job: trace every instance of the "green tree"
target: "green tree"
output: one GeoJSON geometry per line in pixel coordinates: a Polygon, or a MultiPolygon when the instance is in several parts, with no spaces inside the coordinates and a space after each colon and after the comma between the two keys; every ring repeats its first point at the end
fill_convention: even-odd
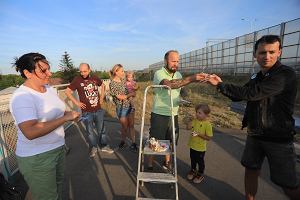
{"type": "Polygon", "coordinates": [[[97,76],[102,79],[109,79],[110,77],[109,78],[109,73],[104,71],[96,71],[98,70],[94,71],[93,70],[92,74],[97,76]]]}
{"type": "Polygon", "coordinates": [[[21,85],[24,81],[24,79],[18,75],[13,74],[10,74],[6,75],[2,75],[1,77],[0,86],[0,90],[13,86],[14,87],[21,85]]]}
{"type": "Polygon", "coordinates": [[[62,60],[60,60],[60,65],[59,63],[60,70],[62,73],[62,78],[64,81],[64,83],[70,83],[73,79],[73,78],[79,74],[78,72],[78,68],[75,67],[70,56],[67,52],[64,52],[64,55],[62,55],[62,60]]]}

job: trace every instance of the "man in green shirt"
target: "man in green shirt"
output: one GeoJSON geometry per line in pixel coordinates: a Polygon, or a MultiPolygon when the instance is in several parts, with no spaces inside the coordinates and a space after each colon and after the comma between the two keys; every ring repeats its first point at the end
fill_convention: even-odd
{"type": "MultiPolygon", "coordinates": [[[[200,73],[189,76],[183,79],[181,73],[177,71],[178,66],[179,62],[179,55],[178,51],[174,50],[170,50],[165,54],[164,58],[165,66],[159,70],[155,72],[153,82],[154,85],[164,85],[169,86],[172,90],[171,89],[173,104],[173,112],[175,124],[175,129],[176,145],[179,137],[178,114],[181,87],[189,84],[193,82],[202,81],[206,80],[206,74],[200,73]]],[[[168,140],[172,141],[172,134],[171,109],[169,92],[167,89],[156,88],[154,91],[154,101],[152,110],[151,114],[150,125],[150,137],[153,137],[159,140],[168,140]]],[[[164,169],[168,170],[172,169],[170,161],[170,155],[166,155],[165,161],[163,167],[164,169]]],[[[148,169],[153,171],[153,156],[149,156],[148,169]]]]}

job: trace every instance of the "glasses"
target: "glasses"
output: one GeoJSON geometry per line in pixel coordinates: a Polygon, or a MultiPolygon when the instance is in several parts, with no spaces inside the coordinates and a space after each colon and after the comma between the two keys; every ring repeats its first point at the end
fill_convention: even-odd
{"type": "Polygon", "coordinates": [[[38,66],[40,70],[42,73],[46,73],[48,70],[50,73],[50,67],[48,68],[43,69],[41,66],[38,66]]]}
{"type": "Polygon", "coordinates": [[[49,67],[48,63],[44,63],[48,65],[48,67],[47,68],[43,68],[40,64],[40,63],[37,62],[36,65],[37,66],[34,71],[35,71],[35,74],[39,77],[36,72],[37,67],[38,68],[40,72],[41,73],[47,75],[48,75],[47,72],[47,71],[50,72],[50,65],[49,67]]]}

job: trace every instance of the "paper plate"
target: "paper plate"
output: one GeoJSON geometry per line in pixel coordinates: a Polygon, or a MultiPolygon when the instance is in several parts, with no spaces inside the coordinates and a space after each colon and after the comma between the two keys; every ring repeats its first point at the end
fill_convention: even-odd
{"type": "Polygon", "coordinates": [[[160,145],[161,147],[160,152],[163,152],[168,150],[169,149],[169,145],[165,143],[161,142],[160,145]]]}

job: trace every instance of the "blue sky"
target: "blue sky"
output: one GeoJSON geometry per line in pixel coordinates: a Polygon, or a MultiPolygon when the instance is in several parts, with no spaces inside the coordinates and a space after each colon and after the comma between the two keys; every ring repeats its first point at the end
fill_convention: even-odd
{"type": "Polygon", "coordinates": [[[11,66],[14,57],[30,52],[39,52],[45,55],[50,62],[53,70],[57,72],[59,63],[64,52],[68,51],[76,67],[82,62],[90,63],[93,68],[99,70],[109,70],[115,63],[122,63],[126,69],[143,69],[154,63],[162,60],[165,52],[170,49],[178,49],[180,54],[204,47],[207,39],[232,38],[251,32],[251,21],[253,25],[253,29],[257,30],[300,17],[300,0],[294,0],[226,0],[188,0],[184,1],[170,0],[86,0],[79,1],[67,0],[0,0],[0,74],[16,73],[11,66]],[[242,22],[242,18],[247,19],[242,22]]]}

